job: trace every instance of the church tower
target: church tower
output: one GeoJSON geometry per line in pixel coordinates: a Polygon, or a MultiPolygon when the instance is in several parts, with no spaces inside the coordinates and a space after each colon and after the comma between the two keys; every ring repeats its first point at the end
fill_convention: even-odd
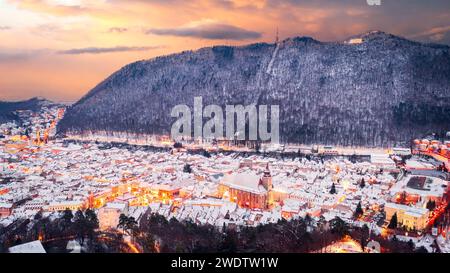
{"type": "Polygon", "coordinates": [[[263,175],[261,179],[261,182],[263,186],[267,191],[271,191],[273,188],[272,182],[272,178],[269,167],[269,165],[267,162],[266,168],[263,175]]]}
{"type": "Polygon", "coordinates": [[[272,176],[269,169],[269,165],[268,163],[261,179],[261,183],[263,187],[267,190],[266,203],[266,208],[270,208],[272,206],[273,202],[273,191],[272,193],[273,187],[272,180],[272,176]]]}
{"type": "Polygon", "coordinates": [[[94,208],[94,196],[92,192],[93,191],[89,191],[88,202],[88,208],[90,208],[90,209],[94,208]]]}

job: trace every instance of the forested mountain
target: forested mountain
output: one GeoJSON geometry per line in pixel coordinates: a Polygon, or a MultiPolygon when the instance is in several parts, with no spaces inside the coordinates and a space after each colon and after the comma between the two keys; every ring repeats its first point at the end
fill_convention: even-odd
{"type": "Polygon", "coordinates": [[[35,97],[31,99],[23,101],[11,102],[4,101],[0,101],[0,123],[10,122],[15,121],[19,122],[20,119],[16,112],[22,110],[27,110],[37,112],[44,106],[49,105],[54,103],[47,100],[40,98],[35,97]]]}
{"type": "Polygon", "coordinates": [[[168,133],[175,119],[170,117],[172,106],[180,104],[192,105],[194,96],[202,96],[204,105],[213,104],[279,104],[281,109],[280,128],[283,141],[302,143],[354,145],[388,145],[408,142],[412,138],[433,132],[440,133],[450,130],[450,57],[448,45],[424,44],[381,32],[376,31],[356,36],[350,40],[339,42],[321,42],[308,37],[290,38],[276,44],[259,43],[241,47],[219,46],[184,52],[129,64],[102,82],[69,109],[59,126],[59,132],[78,132],[98,130],[147,133],[168,133]]]}

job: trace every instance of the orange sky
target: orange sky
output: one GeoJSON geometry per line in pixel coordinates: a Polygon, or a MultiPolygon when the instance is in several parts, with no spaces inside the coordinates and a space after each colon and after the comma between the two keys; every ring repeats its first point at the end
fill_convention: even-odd
{"type": "Polygon", "coordinates": [[[276,30],[278,26],[281,38],[296,36],[309,36],[326,41],[344,39],[352,35],[376,29],[418,40],[450,44],[450,6],[447,0],[382,0],[382,6],[368,6],[365,0],[167,0],[0,0],[0,100],[16,100],[39,96],[62,102],[74,102],[106,77],[128,63],[161,55],[218,44],[237,45],[263,41],[274,42],[276,30]]]}

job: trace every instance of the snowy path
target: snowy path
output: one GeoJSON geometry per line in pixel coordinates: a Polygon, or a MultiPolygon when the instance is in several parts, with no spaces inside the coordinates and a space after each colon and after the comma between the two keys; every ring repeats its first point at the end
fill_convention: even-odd
{"type": "Polygon", "coordinates": [[[277,43],[277,45],[274,51],[271,59],[269,63],[267,68],[266,73],[271,75],[272,69],[273,64],[276,58],[280,47],[280,43],[277,43]]]}

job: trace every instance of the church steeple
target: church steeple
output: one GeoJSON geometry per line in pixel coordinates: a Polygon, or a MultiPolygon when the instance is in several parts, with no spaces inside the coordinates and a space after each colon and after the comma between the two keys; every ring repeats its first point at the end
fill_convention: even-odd
{"type": "Polygon", "coordinates": [[[263,177],[261,179],[262,184],[266,190],[271,191],[273,187],[272,182],[272,178],[269,167],[269,163],[267,163],[266,168],[264,172],[263,177]]]}

